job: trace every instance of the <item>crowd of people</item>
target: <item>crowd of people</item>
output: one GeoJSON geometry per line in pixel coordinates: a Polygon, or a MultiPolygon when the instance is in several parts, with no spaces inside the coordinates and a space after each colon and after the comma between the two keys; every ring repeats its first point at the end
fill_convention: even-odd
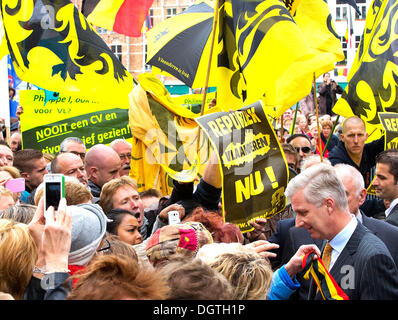
{"type": "Polygon", "coordinates": [[[222,182],[217,157],[213,154],[199,182],[183,183],[174,180],[172,194],[164,196],[156,188],[138,192],[136,181],[129,177],[132,145],[124,139],[117,139],[109,145],[97,144],[88,150],[81,139],[69,136],[60,145],[60,153],[48,156],[39,150],[18,148],[14,150],[2,139],[0,145],[0,299],[39,300],[109,300],[113,299],[198,300],[302,300],[323,299],[313,279],[304,277],[302,257],[313,252],[313,259],[320,259],[330,247],[330,264],[325,267],[350,299],[386,300],[398,298],[398,150],[384,150],[384,138],[368,143],[365,123],[358,117],[347,118],[340,125],[341,134],[332,133],[334,124],[330,116],[321,119],[322,144],[329,140],[326,157],[321,157],[316,142],[318,134],[303,115],[297,118],[297,131],[288,137],[282,147],[289,169],[289,182],[285,193],[288,200],[285,210],[269,219],[258,218],[250,222],[253,230],[243,234],[236,224],[225,222],[221,204],[222,182]],[[44,208],[44,176],[48,173],[59,173],[65,175],[65,198],[61,199],[57,212],[53,207],[44,208]],[[9,189],[7,181],[24,177],[25,190],[16,192],[9,189]],[[371,170],[375,170],[374,184],[377,198],[368,198],[366,188],[373,178],[371,170]],[[176,211],[180,222],[170,223],[169,214],[176,211]]]}

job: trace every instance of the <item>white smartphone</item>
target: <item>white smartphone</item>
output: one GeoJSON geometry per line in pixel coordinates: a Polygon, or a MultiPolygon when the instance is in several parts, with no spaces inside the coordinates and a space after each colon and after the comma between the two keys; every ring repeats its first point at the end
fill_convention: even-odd
{"type": "Polygon", "coordinates": [[[45,174],[44,177],[44,192],[45,210],[47,210],[49,206],[53,206],[55,210],[58,210],[58,206],[61,198],[65,197],[65,178],[63,174],[45,174]]]}
{"type": "Polygon", "coordinates": [[[179,213],[178,211],[171,211],[169,212],[168,213],[168,224],[171,225],[177,224],[181,222],[180,220],[179,213]]]}

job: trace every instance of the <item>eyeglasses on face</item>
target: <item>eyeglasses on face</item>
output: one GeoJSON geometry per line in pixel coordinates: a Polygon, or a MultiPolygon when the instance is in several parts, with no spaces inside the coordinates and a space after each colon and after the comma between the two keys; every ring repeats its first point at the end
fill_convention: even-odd
{"type": "Polygon", "coordinates": [[[109,243],[108,239],[105,239],[104,243],[101,249],[98,249],[97,252],[101,252],[107,250],[109,250],[111,248],[110,241],[109,243]]]}
{"type": "Polygon", "coordinates": [[[295,147],[296,150],[299,154],[300,150],[304,153],[306,154],[310,152],[311,152],[311,148],[306,146],[304,147],[295,147]]]}
{"type": "Polygon", "coordinates": [[[127,157],[127,159],[131,159],[131,154],[129,153],[125,154],[119,154],[119,156],[121,160],[125,160],[127,157]]]}
{"type": "Polygon", "coordinates": [[[85,156],[85,153],[80,153],[76,151],[71,151],[69,152],[79,156],[80,158],[84,160],[85,156]]]}

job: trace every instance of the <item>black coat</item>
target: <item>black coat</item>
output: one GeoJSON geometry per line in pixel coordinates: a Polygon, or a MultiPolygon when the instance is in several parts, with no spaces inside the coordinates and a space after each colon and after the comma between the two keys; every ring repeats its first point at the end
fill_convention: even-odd
{"type": "MultiPolygon", "coordinates": [[[[326,149],[330,152],[339,142],[340,141],[338,137],[334,134],[331,133],[331,137],[326,149]]],[[[326,144],[328,139],[324,136],[322,132],[321,133],[321,138],[326,147],[326,144]]]]}
{"type": "Polygon", "coordinates": [[[384,136],[379,139],[366,144],[365,144],[359,168],[356,164],[355,164],[348,154],[344,144],[341,140],[329,153],[329,160],[333,166],[339,163],[347,164],[352,166],[359,170],[363,177],[365,182],[365,187],[369,186],[370,182],[373,177],[370,176],[370,170],[375,166],[376,162],[375,158],[378,154],[384,150],[384,136]]]}
{"type": "Polygon", "coordinates": [[[394,207],[388,216],[387,215],[386,222],[394,226],[398,226],[398,205],[395,205],[394,207]]]}
{"type": "Polygon", "coordinates": [[[337,85],[334,81],[329,85],[324,84],[326,83],[322,83],[318,85],[319,101],[319,112],[321,115],[328,114],[332,116],[334,114],[331,110],[335,104],[337,100],[337,98],[336,93],[341,94],[344,92],[343,88],[339,85],[337,85]],[[331,100],[331,105],[327,107],[327,96],[328,92],[329,92],[331,100]]]}
{"type": "Polygon", "coordinates": [[[25,291],[24,296],[24,300],[65,300],[72,288],[72,281],[67,279],[70,277],[70,274],[62,272],[56,272],[47,275],[41,280],[33,276],[32,277],[25,291]]]}
{"type": "MultiPolygon", "coordinates": [[[[331,275],[343,290],[350,300],[398,300],[398,269],[384,243],[376,236],[359,222],[354,232],[332,267],[329,271],[331,275]],[[353,277],[349,282],[347,277],[353,277]]],[[[317,292],[315,283],[312,279],[310,286],[309,299],[322,299],[320,292],[317,292]]],[[[326,279],[321,279],[321,285],[326,279]]]]}
{"type": "MultiPolygon", "coordinates": [[[[398,227],[395,227],[383,221],[367,217],[362,213],[363,225],[382,241],[386,246],[394,261],[394,262],[398,267],[398,227]]],[[[321,251],[324,244],[324,240],[313,239],[309,233],[305,228],[290,227],[288,231],[288,236],[284,246],[284,251],[281,255],[285,263],[292,257],[301,245],[308,244],[316,244],[321,251]]],[[[308,296],[310,280],[303,280],[303,274],[299,273],[297,275],[297,280],[300,282],[301,286],[291,297],[291,299],[305,300],[308,296]]]]}

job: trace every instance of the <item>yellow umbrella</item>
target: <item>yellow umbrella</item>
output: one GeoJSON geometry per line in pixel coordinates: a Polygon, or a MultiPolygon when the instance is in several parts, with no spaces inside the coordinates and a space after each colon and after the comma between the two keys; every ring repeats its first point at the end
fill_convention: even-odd
{"type": "MultiPolygon", "coordinates": [[[[211,34],[213,26],[214,12],[214,5],[215,1],[207,0],[200,0],[179,14],[168,19],[153,27],[147,34],[147,64],[151,65],[160,69],[153,68],[153,73],[165,72],[180,80],[188,86],[192,88],[199,88],[204,87],[207,73],[211,44],[211,34]]],[[[212,54],[212,59],[209,82],[208,86],[216,86],[216,81],[215,76],[212,76],[216,68],[216,54],[212,54]]]]}

